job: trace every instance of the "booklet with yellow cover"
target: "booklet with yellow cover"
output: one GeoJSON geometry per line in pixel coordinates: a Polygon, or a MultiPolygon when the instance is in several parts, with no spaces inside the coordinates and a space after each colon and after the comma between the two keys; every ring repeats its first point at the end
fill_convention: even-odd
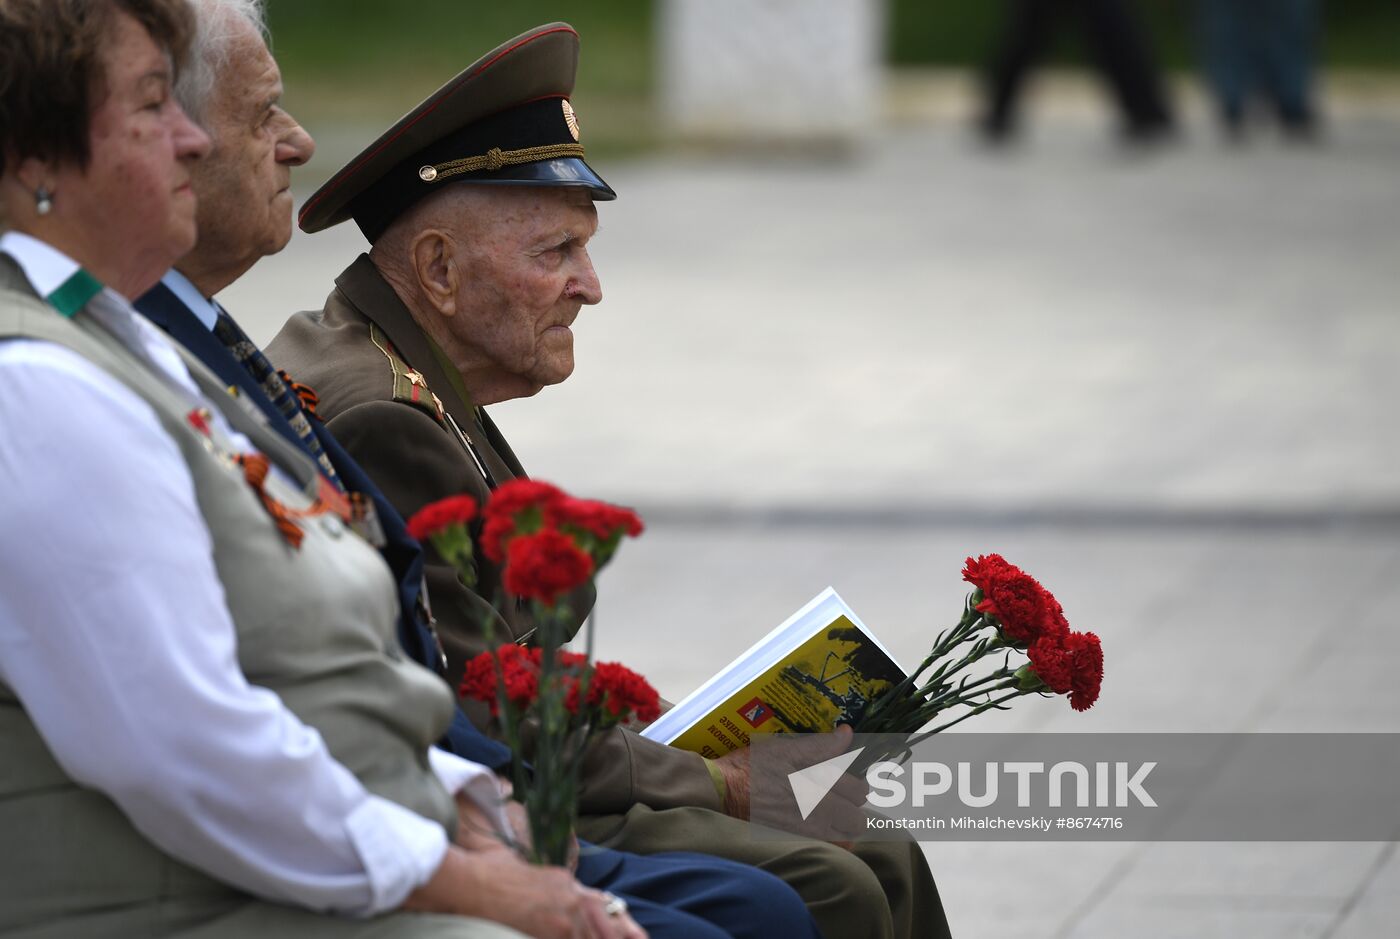
{"type": "Polygon", "coordinates": [[[766,733],[824,733],[841,723],[854,723],[881,693],[907,677],[896,661],[833,589],[829,587],[642,732],[644,737],[714,758],[749,744],[752,735],[766,733]]]}

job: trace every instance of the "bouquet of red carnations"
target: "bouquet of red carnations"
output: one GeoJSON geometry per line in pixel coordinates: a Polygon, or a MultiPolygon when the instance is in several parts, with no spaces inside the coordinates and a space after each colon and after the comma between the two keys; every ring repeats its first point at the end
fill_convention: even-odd
{"type": "MultiPolygon", "coordinates": [[[[591,736],[630,719],[654,721],[660,712],[657,692],[641,676],[617,663],[591,663],[592,621],[590,616],[586,655],[563,651],[574,617],[561,598],[590,581],[614,554],[623,536],[639,536],[643,524],[633,511],[600,502],[576,499],[549,484],[520,478],[497,487],[481,511],[481,552],[502,567],[503,603],[522,597],[530,602],[534,631],[532,648],[506,643],[467,662],[460,694],[488,704],[514,754],[514,795],[523,801],[531,826],[531,860],[544,864],[566,864],[577,812],[578,774],[584,750],[591,736]],[[522,757],[522,726],[532,723],[534,745],[528,773],[522,757]]],[[[470,587],[475,576],[469,524],[476,514],[476,503],[468,496],[458,496],[428,505],[409,520],[410,535],[430,541],[470,587]]]]}
{"type": "Polygon", "coordinates": [[[967,559],[962,578],[974,586],[958,624],[940,634],[927,657],[910,676],[884,693],[867,709],[855,731],[862,733],[913,734],[942,717],[952,717],[920,735],[919,739],[947,729],[975,715],[991,709],[1004,709],[1012,699],[1029,694],[1065,694],[1076,711],[1086,710],[1097,701],[1103,676],[1103,653],[1098,635],[1071,630],[1059,601],[1034,578],[996,554],[967,559]],[[989,671],[977,664],[994,657],[1001,663],[989,671]],[[1022,665],[1013,657],[1025,654],[1027,661],[1022,665]]]}

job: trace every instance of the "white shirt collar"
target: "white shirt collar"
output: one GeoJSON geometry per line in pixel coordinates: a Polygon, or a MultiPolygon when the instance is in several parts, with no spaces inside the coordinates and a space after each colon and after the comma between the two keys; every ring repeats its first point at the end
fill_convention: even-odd
{"type": "Polygon", "coordinates": [[[205,298],[190,280],[173,267],[160,281],[172,291],[208,330],[212,331],[217,321],[220,310],[212,300],[205,298]]]}
{"type": "MultiPolygon", "coordinates": [[[[86,307],[87,312],[128,347],[154,365],[188,393],[198,393],[183,363],[168,339],[152,324],[136,313],[127,299],[109,287],[105,287],[86,307]]],[[[12,230],[0,235],[0,251],[13,257],[40,296],[47,296],[80,269],[80,265],[60,250],[32,236],[12,230]]]]}
{"type": "Polygon", "coordinates": [[[80,265],[61,251],[27,234],[12,230],[0,235],[0,251],[11,256],[19,265],[27,278],[40,296],[48,296],[78,270],[80,265]]]}

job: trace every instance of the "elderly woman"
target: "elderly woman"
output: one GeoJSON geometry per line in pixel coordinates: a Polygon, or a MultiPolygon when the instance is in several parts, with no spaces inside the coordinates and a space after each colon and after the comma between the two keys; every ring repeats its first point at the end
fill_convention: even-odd
{"type": "Polygon", "coordinates": [[[538,936],[639,937],[627,916],[607,917],[598,895],[578,888],[566,870],[527,867],[505,848],[468,851],[448,843],[461,805],[479,824],[506,829],[494,775],[431,747],[450,719],[452,700],[443,682],[395,653],[393,580],[376,551],[347,530],[342,500],[320,495],[316,467],[226,394],[222,384],[133,313],[127,299],[147,290],[196,239],[190,167],[210,145],[171,97],[171,82],[191,28],[186,0],[0,0],[0,273],[0,859],[0,933],[9,936],[517,937],[493,919],[538,936]]]}

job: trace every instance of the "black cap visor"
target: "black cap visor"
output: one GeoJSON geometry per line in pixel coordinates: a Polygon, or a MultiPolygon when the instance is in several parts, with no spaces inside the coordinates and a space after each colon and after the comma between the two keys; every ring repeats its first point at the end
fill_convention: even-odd
{"type": "Polygon", "coordinates": [[[461,182],[532,186],[565,186],[588,188],[593,199],[600,201],[609,201],[616,198],[616,192],[581,158],[571,156],[504,167],[498,170],[465,174],[460,178],[461,182]]]}

